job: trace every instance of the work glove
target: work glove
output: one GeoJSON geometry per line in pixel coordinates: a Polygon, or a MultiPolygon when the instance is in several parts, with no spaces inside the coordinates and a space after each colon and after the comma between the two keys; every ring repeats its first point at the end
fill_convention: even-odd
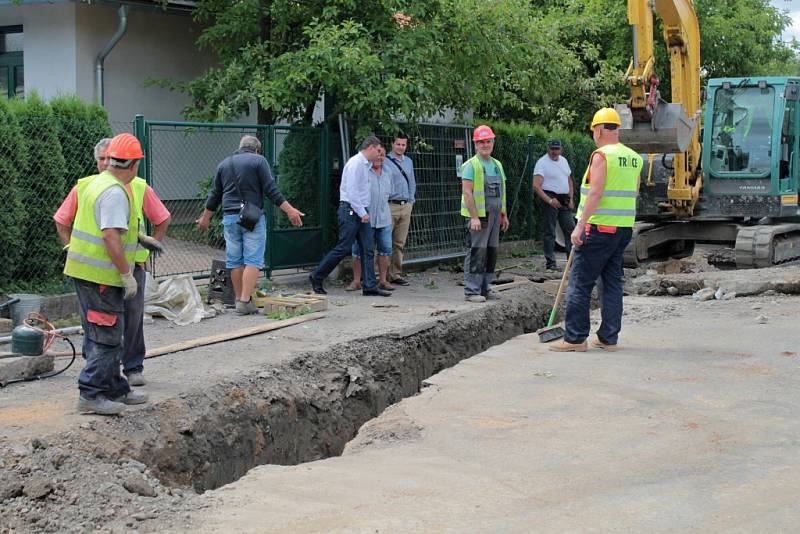
{"type": "Polygon", "coordinates": [[[124,287],[124,299],[127,300],[133,299],[139,291],[138,283],[133,275],[132,271],[128,271],[130,272],[121,275],[122,280],[124,287]]]}
{"type": "Polygon", "coordinates": [[[138,241],[142,246],[148,250],[155,256],[157,256],[165,251],[164,245],[156,239],[143,233],[138,233],[138,241]]]}

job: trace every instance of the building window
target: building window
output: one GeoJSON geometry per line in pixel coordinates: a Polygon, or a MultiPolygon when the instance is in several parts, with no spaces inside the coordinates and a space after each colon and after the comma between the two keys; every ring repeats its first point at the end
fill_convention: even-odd
{"type": "Polygon", "coordinates": [[[23,30],[22,26],[7,26],[5,27],[0,27],[0,93],[10,98],[16,96],[20,98],[24,96],[24,75],[23,52],[23,30]]]}

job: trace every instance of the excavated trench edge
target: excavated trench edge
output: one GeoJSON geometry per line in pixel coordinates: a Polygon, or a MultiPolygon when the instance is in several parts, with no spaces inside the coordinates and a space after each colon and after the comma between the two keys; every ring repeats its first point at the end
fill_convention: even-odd
{"type": "Polygon", "coordinates": [[[538,291],[524,291],[507,297],[501,302],[436,320],[402,331],[334,345],[321,352],[304,353],[281,365],[249,372],[202,390],[197,390],[143,409],[136,417],[111,421],[92,430],[92,452],[96,456],[114,460],[133,458],[147,465],[166,484],[191,486],[201,492],[235,481],[253,467],[264,464],[292,465],[339,455],[361,426],[392,404],[419,392],[423,380],[444,369],[520,334],[542,327],[550,299],[538,291]]]}

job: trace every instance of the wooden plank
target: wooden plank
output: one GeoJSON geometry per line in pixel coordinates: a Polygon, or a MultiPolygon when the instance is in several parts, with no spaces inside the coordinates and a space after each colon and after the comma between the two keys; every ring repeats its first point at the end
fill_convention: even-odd
{"type": "Polygon", "coordinates": [[[259,334],[314,320],[321,319],[327,315],[323,313],[312,313],[263,325],[255,326],[221,334],[217,334],[153,349],[147,351],[145,358],[150,358],[189,349],[259,334]]]}
{"type": "Polygon", "coordinates": [[[491,288],[492,291],[504,291],[510,289],[527,285],[534,283],[527,279],[518,279],[513,282],[497,285],[493,285],[491,288]]]}

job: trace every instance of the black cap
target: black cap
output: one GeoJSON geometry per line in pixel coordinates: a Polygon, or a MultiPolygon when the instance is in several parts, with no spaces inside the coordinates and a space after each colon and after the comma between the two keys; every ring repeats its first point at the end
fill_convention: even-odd
{"type": "Polygon", "coordinates": [[[560,140],[558,139],[553,138],[553,139],[548,140],[547,144],[548,148],[552,149],[555,148],[562,148],[562,144],[560,140]]]}

